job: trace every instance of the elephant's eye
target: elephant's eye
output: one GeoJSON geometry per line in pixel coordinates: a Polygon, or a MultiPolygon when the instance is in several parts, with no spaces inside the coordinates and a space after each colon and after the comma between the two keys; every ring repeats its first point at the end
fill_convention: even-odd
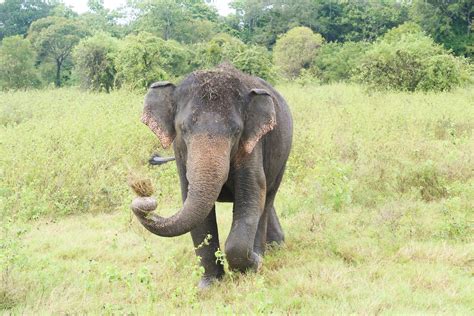
{"type": "Polygon", "coordinates": [[[180,127],[181,131],[184,133],[186,133],[188,129],[186,124],[184,123],[186,122],[182,122],[179,127],[180,127]]]}
{"type": "Polygon", "coordinates": [[[231,131],[233,135],[235,135],[239,134],[241,130],[239,126],[235,125],[231,127],[231,131]]]}

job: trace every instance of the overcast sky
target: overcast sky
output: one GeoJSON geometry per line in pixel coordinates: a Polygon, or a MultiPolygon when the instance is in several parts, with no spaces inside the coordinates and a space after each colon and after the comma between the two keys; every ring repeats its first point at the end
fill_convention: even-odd
{"type": "MultiPolygon", "coordinates": [[[[73,8],[76,12],[81,13],[87,11],[87,4],[88,0],[64,0],[65,4],[73,8]]],[[[228,7],[228,3],[232,0],[215,0],[211,2],[217,9],[221,15],[227,15],[232,11],[228,7]]],[[[104,5],[106,8],[113,9],[117,8],[125,4],[126,0],[104,0],[104,5]]],[[[4,2],[2,1],[0,0],[0,2],[4,2]]]]}

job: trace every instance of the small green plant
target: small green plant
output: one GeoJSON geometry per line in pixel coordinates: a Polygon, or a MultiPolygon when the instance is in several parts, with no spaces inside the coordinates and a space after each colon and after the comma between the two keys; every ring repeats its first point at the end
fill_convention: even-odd
{"type": "Polygon", "coordinates": [[[399,188],[401,192],[406,192],[408,188],[415,188],[419,193],[421,198],[427,202],[443,198],[448,196],[448,191],[445,184],[445,181],[432,161],[427,161],[419,166],[415,166],[407,173],[403,174],[398,178],[399,188]]]}
{"type": "Polygon", "coordinates": [[[15,226],[19,225],[9,216],[2,211],[1,227],[0,252],[0,271],[1,275],[0,302],[0,310],[4,309],[7,310],[13,308],[17,303],[20,293],[15,289],[17,280],[13,271],[14,267],[20,265],[26,259],[22,251],[23,246],[21,240],[22,236],[27,231],[21,228],[15,226]]]}
{"type": "Polygon", "coordinates": [[[343,208],[351,203],[352,199],[353,184],[350,178],[351,168],[347,165],[337,164],[333,164],[322,174],[320,179],[322,188],[322,201],[331,209],[337,212],[342,210],[343,208]]]}

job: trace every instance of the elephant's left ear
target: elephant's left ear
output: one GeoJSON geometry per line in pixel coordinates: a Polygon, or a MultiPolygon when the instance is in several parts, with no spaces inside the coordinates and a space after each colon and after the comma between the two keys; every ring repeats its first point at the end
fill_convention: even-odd
{"type": "Polygon", "coordinates": [[[276,118],[275,107],[272,96],[265,90],[261,89],[252,89],[249,94],[249,102],[246,109],[245,115],[244,130],[241,138],[243,147],[246,152],[250,154],[260,139],[269,132],[276,126],[276,118]]]}

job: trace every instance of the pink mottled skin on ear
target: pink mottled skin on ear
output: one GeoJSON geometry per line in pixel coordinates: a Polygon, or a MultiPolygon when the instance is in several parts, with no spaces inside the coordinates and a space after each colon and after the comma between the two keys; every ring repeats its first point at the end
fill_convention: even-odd
{"type": "Polygon", "coordinates": [[[264,124],[257,134],[253,137],[244,143],[243,146],[244,150],[249,154],[251,153],[258,142],[266,133],[270,132],[274,128],[276,124],[276,120],[272,118],[268,123],[264,124]]]}
{"type": "Polygon", "coordinates": [[[166,132],[161,129],[159,124],[151,114],[147,112],[142,113],[141,122],[145,123],[159,139],[161,143],[163,148],[168,148],[171,144],[173,142],[173,138],[169,136],[166,132]]]}

